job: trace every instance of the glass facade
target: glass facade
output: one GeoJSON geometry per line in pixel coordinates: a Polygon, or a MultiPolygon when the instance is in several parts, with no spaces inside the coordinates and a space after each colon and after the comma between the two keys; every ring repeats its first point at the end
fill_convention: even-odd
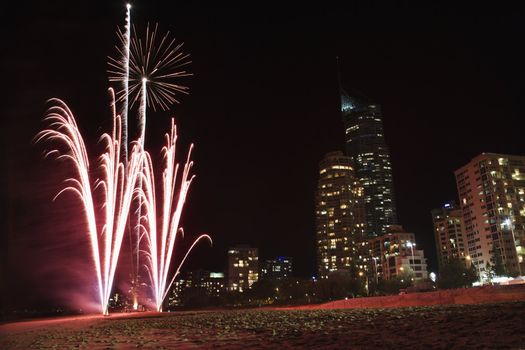
{"type": "Polygon", "coordinates": [[[385,234],[389,225],[397,224],[397,219],[393,186],[392,169],[389,150],[385,142],[383,128],[381,106],[374,104],[366,103],[358,99],[351,97],[341,90],[341,112],[345,128],[345,146],[347,155],[351,158],[357,179],[364,190],[364,203],[365,211],[366,235],[370,238],[385,234]]]}

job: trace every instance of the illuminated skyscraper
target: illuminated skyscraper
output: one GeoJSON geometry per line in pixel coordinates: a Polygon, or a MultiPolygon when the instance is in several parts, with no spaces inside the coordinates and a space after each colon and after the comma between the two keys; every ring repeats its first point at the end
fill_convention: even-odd
{"type": "Polygon", "coordinates": [[[364,224],[363,220],[362,191],[355,178],[350,158],[345,156],[340,152],[330,152],[320,163],[319,178],[316,199],[316,219],[317,233],[318,267],[319,277],[324,278],[332,271],[347,269],[353,264],[358,268],[364,268],[364,254],[362,249],[364,224]]]}
{"type": "Polygon", "coordinates": [[[367,103],[356,98],[350,97],[341,88],[341,111],[345,129],[346,154],[351,158],[357,179],[364,189],[364,201],[366,220],[366,233],[368,237],[373,237],[387,233],[387,226],[397,223],[391,164],[389,150],[385,142],[383,128],[381,107],[376,104],[367,103]]]}
{"type": "Polygon", "coordinates": [[[516,156],[500,154],[482,153],[474,158],[466,165],[455,171],[458,192],[462,210],[469,256],[482,278],[487,278],[487,264],[493,266],[497,263],[496,259],[498,254],[509,273],[516,274],[525,272],[525,265],[523,261],[525,250],[525,156],[516,156]]]}

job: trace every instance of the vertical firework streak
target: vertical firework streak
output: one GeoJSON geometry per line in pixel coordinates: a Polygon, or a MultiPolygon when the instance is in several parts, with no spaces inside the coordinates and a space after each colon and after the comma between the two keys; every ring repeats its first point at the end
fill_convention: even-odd
{"type": "Polygon", "coordinates": [[[95,182],[95,187],[91,186],[89,161],[84,141],[81,135],[72,112],[64,102],[58,99],[49,100],[53,105],[48,109],[46,119],[49,123],[49,127],[38,134],[35,141],[59,141],[68,151],[62,152],[56,149],[47,152],[46,156],[55,155],[57,159],[72,162],[77,176],[66,180],[67,186],[58,193],[55,199],[62,193],[70,191],[77,195],[80,199],[84,209],[94,265],[97,277],[101,310],[103,314],[108,314],[108,302],[113,284],[117,264],[136,181],[139,174],[144,154],[141,149],[140,145],[134,144],[127,170],[120,160],[121,124],[120,117],[116,115],[113,89],[109,89],[112,97],[113,125],[112,135],[103,134],[101,140],[105,146],[105,150],[99,159],[102,172],[102,177],[95,182]],[[93,195],[96,189],[102,190],[102,206],[104,210],[104,215],[98,216],[93,195]],[[99,240],[102,235],[103,239],[99,240]]]}
{"type": "MultiPolygon", "coordinates": [[[[131,5],[126,3],[126,15],[125,34],[122,38],[122,44],[124,48],[124,52],[122,55],[123,77],[122,81],[124,94],[123,98],[122,119],[123,134],[122,141],[123,158],[126,169],[128,164],[128,124],[129,102],[129,76],[130,54],[131,32],[131,5]]],[[[138,272],[134,274],[135,269],[134,265],[136,265],[138,271],[139,262],[137,259],[136,263],[133,258],[133,247],[132,234],[129,235],[129,240],[131,252],[132,278],[133,282],[132,285],[136,287],[138,276],[138,272]]],[[[133,291],[133,303],[135,310],[138,305],[135,288],[133,291]]],[[[130,230],[130,221],[127,226],[130,230]]],[[[138,247],[137,249],[137,257],[138,255],[138,247]]]]}
{"type": "Polygon", "coordinates": [[[124,97],[123,95],[124,104],[122,112],[122,130],[123,128],[122,139],[123,157],[125,166],[127,167],[128,157],[128,116],[129,94],[129,76],[130,54],[131,32],[131,5],[127,3],[126,8],[127,9],[126,16],[126,23],[125,28],[126,32],[123,38],[124,52],[123,56],[124,75],[123,79],[124,97]]]}
{"type": "Polygon", "coordinates": [[[179,231],[183,237],[183,229],[179,227],[181,216],[189,188],[194,178],[190,174],[193,163],[190,159],[193,145],[191,145],[182,173],[180,183],[176,182],[179,172],[179,165],[176,161],[175,150],[177,135],[173,119],[171,133],[165,135],[166,143],[162,150],[165,166],[162,176],[162,202],[160,236],[158,231],[157,212],[153,166],[150,155],[145,151],[143,167],[140,176],[143,180],[143,188],[137,188],[138,195],[144,199],[145,214],[141,219],[143,231],[141,242],[144,238],[146,248],[142,251],[146,257],[146,268],[149,276],[157,310],[162,312],[162,304],[174,280],[179,273],[180,269],[195,245],[203,239],[211,240],[210,236],[203,234],[197,237],[179,264],[171,280],[168,280],[170,267],[177,236],[179,231]]]}
{"type": "MultiPolygon", "coordinates": [[[[126,3],[126,17],[124,31],[118,30],[117,35],[120,41],[120,46],[116,46],[118,53],[118,58],[111,59],[113,68],[119,71],[119,77],[118,82],[122,84],[118,92],[122,96],[118,99],[123,103],[121,110],[122,122],[122,141],[121,139],[122,158],[126,171],[128,167],[128,125],[129,103],[130,54],[131,40],[131,5],[126,3]]],[[[134,248],[132,236],[130,233],[129,240],[131,253],[132,277],[134,308],[137,308],[137,300],[135,288],[138,282],[138,268],[139,264],[138,257],[138,247],[134,248]],[[137,261],[134,260],[135,250],[137,261]]],[[[131,223],[132,217],[130,217],[128,223],[128,230],[131,230],[131,223]]]]}
{"type": "MultiPolygon", "coordinates": [[[[141,103],[139,109],[139,127],[140,131],[139,142],[143,151],[144,149],[145,142],[146,120],[147,96],[147,88],[146,90],[147,79],[143,77],[141,87],[141,103]]],[[[140,247],[141,226],[142,196],[139,196],[138,199],[137,218],[137,222],[135,227],[136,257],[136,265],[135,278],[138,278],[140,265],[139,263],[140,259],[140,252],[139,245],[140,247]]],[[[142,188],[143,184],[142,181],[142,177],[139,177],[138,182],[138,187],[142,188]]]]}

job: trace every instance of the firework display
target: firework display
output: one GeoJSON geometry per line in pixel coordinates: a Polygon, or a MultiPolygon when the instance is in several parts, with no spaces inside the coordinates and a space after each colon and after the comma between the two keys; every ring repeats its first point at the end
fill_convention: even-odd
{"type": "Polygon", "coordinates": [[[118,58],[109,58],[110,81],[122,83],[116,90],[109,89],[112,98],[113,128],[111,134],[104,133],[101,138],[105,150],[98,159],[98,171],[103,174],[95,179],[86,149],[86,145],[71,109],[62,100],[52,99],[45,119],[49,126],[37,135],[36,142],[47,141],[56,147],[45,154],[72,164],[76,175],[66,180],[66,187],[57,194],[72,192],[80,199],[85,216],[99,295],[100,309],[103,314],[108,314],[108,303],[112,290],[120,252],[125,234],[132,234],[129,229],[128,218],[135,222],[134,228],[135,280],[138,275],[140,254],[145,257],[143,267],[149,278],[152,298],[158,311],[162,311],[162,304],[181,267],[196,244],[203,239],[211,241],[211,237],[205,234],[196,237],[182,259],[174,259],[175,243],[184,236],[180,223],[185,201],[194,176],[190,174],[193,163],[190,159],[192,144],[181,173],[175,155],[175,147],[177,136],[175,121],[171,120],[171,132],[165,136],[166,143],[162,150],[165,166],[162,173],[161,190],[155,188],[155,169],[150,155],[145,149],[146,108],[167,110],[176,102],[178,93],[188,93],[188,88],[178,84],[172,80],[191,74],[180,68],[190,64],[189,55],[181,52],[182,45],[169,38],[169,32],[158,41],[157,24],[152,31],[148,25],[144,40],[138,38],[136,29],[131,30],[131,6],[127,5],[125,30],[116,32],[122,45],[117,47],[118,58]],[[139,105],[137,113],[139,135],[133,142],[128,142],[128,117],[131,109],[137,101],[139,105]],[[171,268],[172,260],[179,260],[177,268],[171,268]],[[162,201],[157,204],[157,193],[162,201]],[[135,204],[138,210],[132,210],[135,204]]]}

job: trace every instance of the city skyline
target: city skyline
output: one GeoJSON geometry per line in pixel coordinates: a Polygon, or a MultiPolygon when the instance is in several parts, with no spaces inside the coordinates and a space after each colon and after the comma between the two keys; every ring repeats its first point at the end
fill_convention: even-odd
{"type": "MultiPolygon", "coordinates": [[[[344,130],[339,111],[335,56],[340,57],[342,83],[364,93],[382,106],[386,141],[390,149],[399,222],[414,235],[428,257],[431,270],[437,268],[430,210],[449,200],[458,200],[453,171],[483,152],[525,155],[518,128],[511,127],[522,113],[519,85],[524,73],[517,68],[524,55],[516,44],[524,29],[516,23],[520,13],[495,15],[494,33],[483,27],[489,12],[464,14],[459,10],[392,7],[394,20],[388,15],[389,9],[356,6],[339,11],[327,8],[317,13],[312,8],[274,10],[262,7],[259,12],[241,8],[221,9],[215,17],[212,9],[181,8],[180,13],[167,5],[149,6],[136,4],[145,13],[135,20],[143,26],[143,18],[156,18],[186,44],[193,60],[190,93],[172,113],[152,113],[152,129],[164,129],[173,113],[180,127],[182,149],[194,141],[197,179],[189,197],[184,219],[190,233],[210,232],[215,240],[214,248],[202,247],[187,268],[224,269],[227,247],[243,242],[259,248],[260,257],[293,256],[296,274],[307,277],[315,272],[315,191],[319,162],[327,151],[344,150],[344,130]],[[340,22],[347,17],[356,20],[347,28],[340,22]],[[420,26],[420,33],[408,33],[411,24],[420,26]],[[361,25],[374,18],[374,30],[361,25]]],[[[67,98],[94,148],[97,129],[106,116],[97,106],[104,105],[107,83],[105,61],[112,49],[115,23],[123,24],[120,1],[100,7],[87,4],[83,11],[55,3],[14,11],[25,19],[25,28],[12,28],[16,35],[10,36],[4,66],[20,68],[6,73],[12,92],[7,102],[8,132],[4,145],[8,163],[6,225],[2,239],[9,244],[9,254],[20,254],[35,263],[31,255],[43,247],[42,237],[69,232],[62,222],[48,224],[50,213],[63,211],[66,204],[48,204],[59,185],[59,176],[42,176],[56,167],[41,159],[41,150],[30,142],[41,127],[45,99],[56,95],[67,98]],[[96,42],[89,38],[83,27],[94,21],[96,42]],[[72,61],[72,53],[82,57],[72,61]]],[[[20,286],[33,286],[27,273],[15,266],[11,273],[21,273],[20,286]]],[[[45,250],[69,256],[51,239],[45,250]]],[[[151,149],[157,151],[162,140],[150,140],[151,149]]]]}

